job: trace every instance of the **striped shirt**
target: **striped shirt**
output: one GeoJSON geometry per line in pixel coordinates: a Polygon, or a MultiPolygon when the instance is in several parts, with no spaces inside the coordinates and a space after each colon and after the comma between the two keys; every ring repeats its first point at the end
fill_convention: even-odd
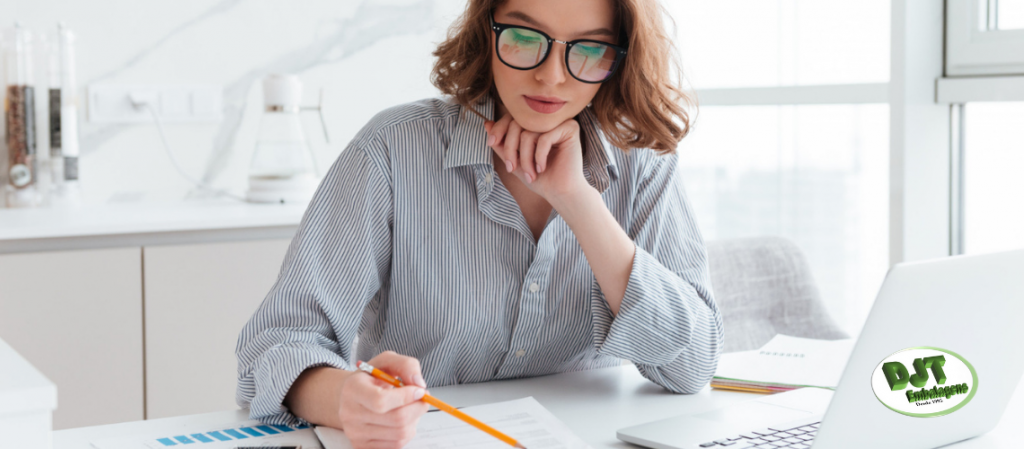
{"type": "MultiPolygon", "coordinates": [[[[609,145],[590,107],[578,114],[584,148],[584,176],[635,244],[634,260],[618,315],[613,315],[574,235],[557,211],[552,212],[539,240],[535,240],[516,201],[495,173],[482,119],[446,97],[424,100],[384,110],[360,130],[329,170],[309,206],[287,252],[278,279],[239,336],[236,352],[238,359],[237,403],[250,407],[250,417],[272,424],[302,423],[281,404],[292,383],[307,368],[324,365],[353,371],[356,359],[367,360],[386,350],[418,358],[428,387],[531,376],[615,366],[624,359],[633,362],[644,377],[676,393],[693,393],[703,388],[713,375],[723,346],[723,324],[710,287],[704,244],[677,173],[677,155],[660,156],[649,148],[624,152],[609,145]]],[[[494,102],[488,97],[477,110],[493,118],[494,102]]]]}

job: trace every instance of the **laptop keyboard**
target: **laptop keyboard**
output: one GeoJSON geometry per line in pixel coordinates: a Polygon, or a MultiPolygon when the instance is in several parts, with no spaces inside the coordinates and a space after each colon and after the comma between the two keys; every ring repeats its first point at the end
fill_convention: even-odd
{"type": "Polygon", "coordinates": [[[794,427],[790,425],[776,426],[744,433],[730,437],[701,444],[698,446],[705,448],[729,447],[729,449],[741,449],[754,448],[763,449],[786,448],[804,449],[809,448],[816,435],[820,422],[804,423],[794,427]]]}

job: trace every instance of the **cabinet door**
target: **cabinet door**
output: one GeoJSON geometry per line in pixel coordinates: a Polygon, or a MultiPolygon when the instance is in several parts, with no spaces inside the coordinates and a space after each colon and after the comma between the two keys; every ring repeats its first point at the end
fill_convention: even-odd
{"type": "Polygon", "coordinates": [[[53,416],[53,429],[106,424],[143,419],[142,275],[140,247],[111,249],[0,255],[0,337],[56,384],[58,393],[58,407],[53,416]]]}
{"type": "Polygon", "coordinates": [[[276,280],[290,240],[286,239],[186,245],[144,247],[144,269],[147,394],[147,419],[232,409],[236,409],[237,362],[234,352],[239,332],[269,291],[276,280]]]}

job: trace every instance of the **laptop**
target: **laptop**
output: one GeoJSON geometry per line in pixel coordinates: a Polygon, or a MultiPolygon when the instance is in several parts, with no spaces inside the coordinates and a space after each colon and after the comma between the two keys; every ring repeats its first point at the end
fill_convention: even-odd
{"type": "Polygon", "coordinates": [[[985,434],[997,424],[1024,371],[1024,358],[1018,345],[1024,341],[1024,250],[982,255],[956,256],[930,261],[896,264],[888,273],[835,390],[805,388],[764,397],[704,413],[679,416],[617,430],[617,437],[623,441],[657,449],[780,448],[933,448],[985,434]]]}

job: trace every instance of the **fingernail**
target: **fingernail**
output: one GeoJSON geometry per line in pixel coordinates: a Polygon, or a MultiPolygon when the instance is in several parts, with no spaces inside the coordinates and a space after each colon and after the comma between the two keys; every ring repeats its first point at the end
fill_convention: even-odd
{"type": "Polygon", "coordinates": [[[494,135],[489,135],[487,140],[487,144],[488,146],[492,146],[494,144],[495,140],[496,139],[494,135]]]}
{"type": "Polygon", "coordinates": [[[511,173],[513,170],[512,163],[506,160],[505,163],[507,171],[507,172],[511,173]]]}
{"type": "Polygon", "coordinates": [[[527,173],[526,175],[528,183],[532,183],[533,181],[533,176],[531,174],[527,173]]]}
{"type": "Polygon", "coordinates": [[[426,390],[422,388],[417,388],[415,394],[414,392],[414,397],[417,401],[418,400],[424,397],[426,390]]]}
{"type": "Polygon", "coordinates": [[[413,380],[414,384],[418,385],[425,388],[426,386],[425,382],[422,376],[418,374],[414,376],[413,380]]]}
{"type": "Polygon", "coordinates": [[[544,167],[543,165],[539,165],[538,168],[538,173],[543,173],[544,169],[544,167]]]}

